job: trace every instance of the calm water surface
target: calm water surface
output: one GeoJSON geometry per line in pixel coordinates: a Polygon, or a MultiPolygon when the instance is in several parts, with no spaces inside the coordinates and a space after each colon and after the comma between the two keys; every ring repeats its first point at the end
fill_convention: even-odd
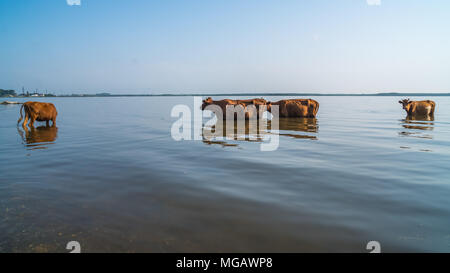
{"type": "Polygon", "coordinates": [[[70,240],[80,241],[83,252],[335,252],[364,252],[368,241],[379,240],[383,251],[450,251],[450,97],[429,97],[438,103],[434,121],[407,121],[396,97],[318,97],[320,108],[317,119],[285,119],[280,121],[280,147],[274,152],[261,152],[258,141],[174,141],[170,134],[172,124],[178,119],[169,115],[173,105],[186,104],[193,110],[193,97],[137,97],[131,98],[45,98],[55,104],[59,112],[57,128],[17,129],[19,105],[0,106],[0,252],[67,252],[65,246],[70,240]]]}

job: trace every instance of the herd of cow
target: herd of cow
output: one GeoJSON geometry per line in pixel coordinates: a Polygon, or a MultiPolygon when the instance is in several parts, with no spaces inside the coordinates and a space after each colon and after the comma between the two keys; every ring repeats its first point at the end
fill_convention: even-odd
{"type": "MultiPolygon", "coordinates": [[[[225,120],[228,106],[232,106],[242,109],[246,119],[252,118],[252,111],[247,111],[248,108],[259,110],[264,107],[267,111],[272,112],[273,106],[278,106],[279,117],[294,117],[313,118],[317,115],[319,107],[319,103],[312,99],[292,99],[282,100],[275,102],[271,102],[261,98],[242,100],[236,100],[226,99],[214,101],[211,97],[203,100],[202,110],[206,109],[211,105],[218,106],[222,111],[223,117],[225,120]]],[[[35,121],[46,122],[47,127],[52,120],[52,127],[56,126],[57,111],[55,107],[52,103],[34,102],[25,102],[20,109],[20,116],[18,125],[24,118],[23,127],[27,127],[28,121],[30,127],[34,127],[35,121]]],[[[418,101],[411,101],[408,99],[398,101],[403,107],[409,117],[422,117],[426,118],[433,117],[436,103],[430,100],[418,101]]],[[[258,110],[253,112],[258,116],[258,110]]]]}
{"type": "Polygon", "coordinates": [[[208,106],[213,105],[220,107],[224,120],[227,116],[226,115],[227,107],[230,106],[241,108],[245,114],[246,119],[252,118],[252,115],[256,114],[258,119],[259,110],[264,106],[266,111],[272,112],[272,107],[276,105],[280,108],[278,108],[279,113],[279,117],[308,117],[312,118],[316,116],[319,108],[319,104],[317,101],[310,99],[294,99],[282,100],[275,102],[269,102],[262,98],[251,99],[243,100],[236,100],[226,99],[215,101],[210,97],[202,101],[202,110],[205,110],[208,106]],[[249,106],[254,106],[255,111],[248,110],[249,106]]]}
{"type": "MultiPolygon", "coordinates": [[[[227,117],[225,114],[228,106],[238,106],[242,109],[244,109],[245,114],[245,118],[251,118],[250,111],[245,111],[249,106],[253,106],[258,110],[265,106],[267,111],[272,112],[273,106],[278,105],[279,117],[292,117],[313,118],[317,115],[319,108],[319,103],[312,99],[292,99],[282,100],[275,102],[266,101],[266,100],[262,98],[242,100],[236,100],[226,99],[214,101],[211,97],[204,100],[203,99],[202,110],[205,110],[208,106],[213,105],[219,106],[222,111],[223,119],[227,117]]],[[[428,118],[433,117],[435,108],[435,102],[430,100],[418,101],[411,101],[406,99],[399,101],[399,102],[407,113],[408,117],[428,118]]]]}

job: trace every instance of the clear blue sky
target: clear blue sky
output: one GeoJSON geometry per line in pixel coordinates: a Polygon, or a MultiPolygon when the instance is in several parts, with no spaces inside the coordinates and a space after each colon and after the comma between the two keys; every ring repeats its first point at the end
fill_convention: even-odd
{"type": "Polygon", "coordinates": [[[416,92],[450,92],[450,0],[381,0],[381,5],[368,5],[367,0],[285,0],[281,1],[251,0],[210,0],[206,1],[188,0],[183,1],[163,0],[81,0],[81,5],[69,6],[65,0],[0,0],[0,88],[21,90],[22,86],[31,90],[37,89],[61,93],[84,92],[141,93],[238,92],[314,92],[323,93],[416,92]]]}

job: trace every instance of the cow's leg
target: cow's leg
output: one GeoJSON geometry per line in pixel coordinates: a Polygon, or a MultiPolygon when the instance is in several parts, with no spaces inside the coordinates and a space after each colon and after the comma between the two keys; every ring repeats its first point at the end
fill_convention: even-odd
{"type": "Polygon", "coordinates": [[[29,118],[29,116],[26,112],[25,116],[24,121],[22,125],[23,128],[25,129],[27,125],[29,118]]]}
{"type": "Polygon", "coordinates": [[[49,127],[49,120],[47,120],[46,123],[46,127],[49,127]]]}
{"type": "Polygon", "coordinates": [[[31,116],[30,119],[30,127],[34,128],[34,123],[36,119],[36,117],[35,116],[31,116]]]}
{"type": "Polygon", "coordinates": [[[55,127],[56,125],[56,118],[52,118],[52,127],[55,127]]]}

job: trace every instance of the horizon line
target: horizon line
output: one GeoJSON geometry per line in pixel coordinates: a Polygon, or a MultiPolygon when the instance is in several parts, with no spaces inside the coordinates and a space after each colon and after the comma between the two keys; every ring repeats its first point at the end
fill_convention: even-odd
{"type": "Polygon", "coordinates": [[[188,93],[182,94],[171,93],[149,94],[117,94],[105,92],[104,93],[90,94],[69,94],[57,95],[58,97],[73,96],[99,96],[109,97],[107,96],[115,97],[138,96],[450,96],[450,92],[448,93],[421,93],[407,92],[403,93],[399,92],[392,92],[370,93],[273,93],[269,92],[243,93],[188,93]]]}

